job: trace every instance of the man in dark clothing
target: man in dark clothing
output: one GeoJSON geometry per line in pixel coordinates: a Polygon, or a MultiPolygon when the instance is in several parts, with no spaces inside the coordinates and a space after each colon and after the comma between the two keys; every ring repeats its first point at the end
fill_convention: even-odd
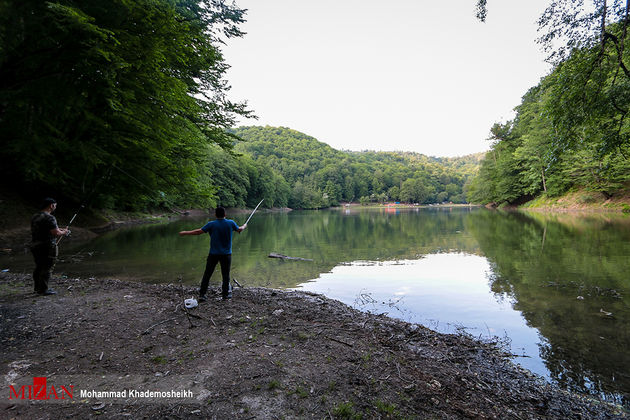
{"type": "Polygon", "coordinates": [[[40,211],[33,216],[31,220],[31,230],[32,236],[31,251],[33,255],[35,263],[35,269],[33,274],[34,286],[35,292],[41,295],[53,295],[57,293],[48,287],[56,261],[58,251],[56,238],[68,234],[69,230],[58,227],[56,219],[51,213],[55,211],[57,204],[55,200],[51,198],[45,198],[40,207],[40,211]]]}
{"type": "Polygon", "coordinates": [[[247,223],[239,227],[233,220],[225,218],[225,209],[222,207],[217,207],[215,212],[216,220],[209,222],[202,227],[196,230],[179,232],[179,236],[198,235],[208,233],[211,239],[211,244],[205,270],[201,282],[199,294],[199,302],[207,301],[206,294],[210,278],[213,273],[217,263],[220,263],[222,276],[222,296],[223,300],[231,298],[230,274],[232,247],[232,237],[233,231],[240,233],[247,227],[247,223]]]}

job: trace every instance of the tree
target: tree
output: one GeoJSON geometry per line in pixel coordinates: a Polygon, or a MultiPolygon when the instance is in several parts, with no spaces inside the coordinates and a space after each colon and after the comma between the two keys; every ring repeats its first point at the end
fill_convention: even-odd
{"type": "MultiPolygon", "coordinates": [[[[554,145],[556,156],[564,150],[574,149],[583,141],[597,143],[596,152],[601,157],[610,153],[623,153],[630,144],[630,125],[627,120],[630,109],[630,54],[628,50],[628,26],[630,22],[630,0],[553,0],[543,13],[538,22],[539,30],[542,34],[538,41],[548,55],[548,61],[561,69],[555,82],[555,88],[547,109],[555,132],[554,145]]],[[[486,0],[477,0],[477,16],[482,22],[487,18],[486,0]]]]}
{"type": "Polygon", "coordinates": [[[400,190],[400,200],[410,203],[423,203],[428,194],[427,189],[419,179],[411,178],[404,181],[400,190]]]}
{"type": "Polygon", "coordinates": [[[110,174],[99,193],[109,195],[118,207],[138,207],[150,202],[158,190],[176,194],[182,183],[199,190],[199,196],[208,196],[213,186],[195,182],[207,144],[217,144],[226,149],[231,147],[234,136],[224,130],[234,124],[237,115],[250,115],[244,104],[233,103],[226,97],[229,87],[223,78],[227,67],[219,47],[222,39],[242,35],[237,26],[243,21],[243,11],[220,0],[144,0],[124,1],[102,0],[61,0],[44,2],[39,0],[3,0],[0,16],[0,125],[2,176],[12,175],[33,185],[46,185],[67,196],[82,199],[91,185],[106,172],[110,174]]]}
{"type": "Polygon", "coordinates": [[[542,191],[547,193],[547,173],[550,161],[553,133],[550,120],[543,113],[544,103],[548,100],[549,78],[542,81],[539,85],[529,90],[523,97],[522,104],[516,107],[517,115],[515,122],[516,135],[521,137],[521,145],[515,149],[514,154],[520,173],[524,193],[533,196],[542,191]]]}
{"type": "Polygon", "coordinates": [[[400,199],[400,185],[411,178],[418,180],[407,185],[421,185],[425,188],[421,193],[409,190],[414,202],[435,202],[439,193],[448,189],[453,196],[459,196],[464,185],[476,171],[480,160],[480,155],[457,158],[434,158],[414,153],[372,152],[341,152],[302,133],[283,127],[239,127],[230,131],[243,140],[236,143],[235,151],[252,157],[255,162],[264,161],[293,187],[300,181],[300,186],[292,190],[291,204],[311,208],[338,204],[341,200],[352,201],[365,197],[373,202],[385,201],[389,197],[396,200],[400,199]],[[321,197],[316,194],[304,194],[307,190],[321,193],[321,197]]]}

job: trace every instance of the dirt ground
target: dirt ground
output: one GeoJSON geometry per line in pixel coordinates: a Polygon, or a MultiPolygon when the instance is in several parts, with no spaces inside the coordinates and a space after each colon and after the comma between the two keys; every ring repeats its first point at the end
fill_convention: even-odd
{"type": "Polygon", "coordinates": [[[52,285],[60,294],[44,297],[33,294],[30,275],[0,273],[0,372],[3,378],[0,417],[12,419],[69,418],[179,418],[254,419],[304,418],[333,419],[424,418],[579,419],[626,418],[627,412],[606,403],[561,391],[512,364],[510,357],[490,343],[482,343],[465,336],[439,334],[423,327],[354,310],[341,303],[315,294],[257,288],[235,288],[233,300],[219,301],[216,294],[197,307],[184,312],[183,299],[195,296],[195,289],[178,285],[154,285],[111,279],[55,278],[52,285]],[[74,387],[59,400],[48,390],[49,401],[28,399],[28,391],[35,377],[45,377],[49,388],[74,387]],[[20,388],[27,392],[24,401],[18,397],[20,388]],[[165,392],[151,395],[148,391],[165,392]]]}

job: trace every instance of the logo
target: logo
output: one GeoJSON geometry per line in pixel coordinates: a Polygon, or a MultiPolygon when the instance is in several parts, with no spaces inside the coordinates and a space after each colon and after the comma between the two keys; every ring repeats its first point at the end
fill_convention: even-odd
{"type": "Polygon", "coordinates": [[[46,377],[33,377],[33,385],[23,385],[17,389],[12,385],[9,386],[9,400],[17,399],[40,400],[58,400],[73,399],[73,394],[74,386],[65,387],[63,385],[56,388],[52,385],[48,386],[46,377]]]}

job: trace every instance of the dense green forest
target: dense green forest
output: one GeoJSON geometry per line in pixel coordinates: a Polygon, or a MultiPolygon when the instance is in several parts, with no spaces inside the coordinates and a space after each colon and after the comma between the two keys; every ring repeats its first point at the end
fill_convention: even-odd
{"type": "Polygon", "coordinates": [[[169,207],[253,206],[263,197],[267,207],[322,208],[344,201],[380,202],[391,200],[419,203],[464,202],[466,186],[480,158],[436,159],[416,154],[337,151],[310,137],[285,128],[255,127],[232,129],[238,117],[253,115],[244,103],[232,103],[228,98],[229,87],[224,77],[228,67],[219,48],[227,38],[243,36],[238,27],[244,20],[244,11],[223,1],[143,0],[126,1],[98,0],[67,1],[1,0],[0,5],[0,131],[2,140],[0,175],[16,189],[31,197],[51,195],[95,207],[129,210],[169,207]]]}
{"type": "Polygon", "coordinates": [[[468,180],[476,173],[481,154],[455,158],[434,158],[415,153],[365,151],[361,152],[339,151],[304,134],[288,128],[255,127],[240,127],[231,131],[241,139],[235,146],[235,150],[262,167],[270,168],[270,174],[278,174],[281,182],[275,183],[275,196],[270,190],[272,204],[287,205],[292,208],[319,208],[337,205],[342,202],[354,202],[359,201],[363,203],[393,201],[412,203],[438,203],[445,202],[464,203],[468,180]]]}
{"type": "Polygon", "coordinates": [[[547,31],[539,41],[550,50],[550,60],[554,65],[553,70],[523,96],[521,104],[516,107],[516,117],[511,121],[495,124],[491,129],[491,148],[483,160],[478,176],[471,182],[467,197],[473,203],[518,204],[540,195],[552,197],[561,195],[574,188],[600,192],[609,198],[626,189],[630,180],[630,123],[628,119],[630,108],[630,72],[627,67],[630,54],[625,46],[630,43],[627,10],[616,3],[599,2],[592,13],[583,16],[573,8],[570,1],[553,2],[538,24],[547,31]],[[569,41],[563,48],[551,48],[559,37],[569,41]]]}
{"type": "Polygon", "coordinates": [[[225,130],[234,125],[237,117],[251,115],[245,104],[231,102],[227,96],[229,89],[224,77],[227,68],[220,47],[227,38],[242,36],[237,26],[243,22],[244,11],[221,0],[140,0],[126,1],[104,0],[0,0],[0,152],[0,177],[28,196],[52,195],[81,203],[93,194],[91,206],[121,209],[136,209],[175,204],[184,206],[210,204],[215,196],[216,186],[209,182],[208,156],[219,150],[229,151],[233,145],[232,135],[225,130]]]}
{"type": "MultiPolygon", "coordinates": [[[[94,207],[131,210],[167,207],[253,206],[263,197],[267,207],[321,208],[347,201],[373,202],[396,201],[412,203],[518,203],[539,195],[558,196],[572,188],[585,188],[613,196],[630,181],[630,89],[628,13],[620,2],[595,2],[592,12],[575,12],[571,0],[553,1],[540,19],[541,43],[549,51],[554,70],[525,94],[513,120],[491,127],[491,148],[476,172],[482,157],[435,158],[413,153],[337,151],[307,135],[286,128],[258,127],[233,128],[241,117],[254,116],[245,103],[231,102],[225,74],[228,68],[220,48],[227,39],[244,35],[239,28],[246,11],[220,0],[56,0],[0,0],[0,171],[0,175],[13,188],[30,197],[51,195],[94,207]]],[[[478,1],[479,18],[486,19],[486,1],[478,1]]]]}
{"type": "Polygon", "coordinates": [[[414,203],[465,202],[465,192],[469,179],[476,173],[482,154],[453,158],[434,158],[415,153],[389,152],[359,152],[339,151],[307,135],[288,128],[251,126],[231,129],[230,133],[238,138],[232,150],[227,152],[217,147],[209,148],[206,156],[204,182],[214,186],[213,202],[230,207],[254,207],[262,198],[266,207],[289,207],[297,209],[310,209],[334,206],[344,202],[380,203],[390,200],[414,203]]]}

